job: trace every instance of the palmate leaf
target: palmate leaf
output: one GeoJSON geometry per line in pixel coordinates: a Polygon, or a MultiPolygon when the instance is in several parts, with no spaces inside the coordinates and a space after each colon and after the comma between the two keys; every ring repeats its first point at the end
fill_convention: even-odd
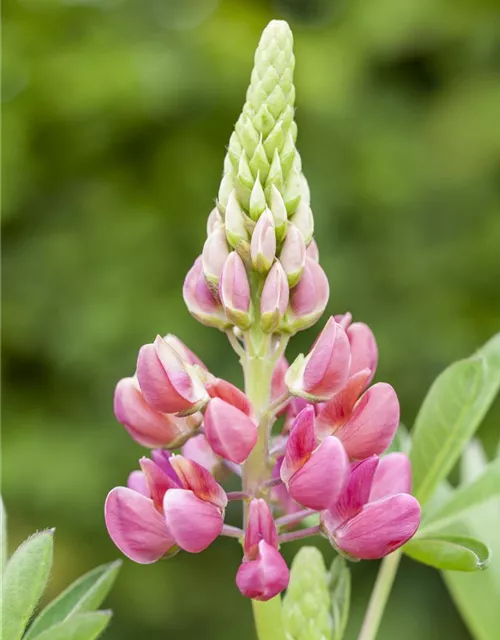
{"type": "Polygon", "coordinates": [[[471,438],[491,404],[500,386],[500,334],[496,334],[486,345],[470,358],[455,363],[446,369],[436,380],[429,391],[418,414],[412,434],[412,445],[410,453],[413,477],[413,492],[422,504],[427,502],[432,496],[439,484],[448,474],[458,459],[467,441],[471,438]]]}
{"type": "Polygon", "coordinates": [[[122,562],[119,560],[112,563],[100,566],[80,577],[49,604],[45,608],[34,621],[23,640],[33,640],[38,637],[47,629],[79,613],[93,611],[98,608],[109,592],[115,580],[122,562]]]}
{"type": "Polygon", "coordinates": [[[404,547],[405,554],[418,561],[436,568],[456,571],[471,572],[486,569],[490,561],[490,549],[480,541],[470,537],[435,533],[437,534],[418,535],[408,542],[404,547]]]}
{"type": "Polygon", "coordinates": [[[2,638],[9,640],[19,640],[22,636],[26,626],[46,586],[52,564],[53,550],[53,530],[47,530],[35,534],[19,546],[9,561],[2,577],[1,591],[2,599],[1,605],[2,615],[2,638]]]}
{"type": "Polygon", "coordinates": [[[99,637],[108,625],[112,615],[112,611],[98,611],[75,614],[69,618],[50,627],[37,636],[37,640],[94,640],[99,637]]]}

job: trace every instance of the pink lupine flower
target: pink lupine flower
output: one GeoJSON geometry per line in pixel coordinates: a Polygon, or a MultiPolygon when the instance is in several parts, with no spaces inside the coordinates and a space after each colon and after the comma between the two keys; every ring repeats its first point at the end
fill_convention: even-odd
{"type": "Polygon", "coordinates": [[[214,476],[221,466],[221,460],[215,453],[210,446],[204,434],[199,434],[199,435],[192,437],[186,442],[182,448],[182,454],[183,456],[196,462],[207,469],[214,476]]]}
{"type": "Polygon", "coordinates": [[[252,322],[250,292],[250,288],[247,275],[243,261],[236,251],[230,253],[225,262],[219,282],[219,296],[229,320],[241,329],[246,331],[250,326],[252,322]]]}
{"type": "Polygon", "coordinates": [[[290,393],[313,401],[326,400],[343,387],[347,380],[350,366],[350,351],[348,339],[343,328],[331,316],[307,356],[299,356],[289,369],[285,379],[290,393]]]}
{"type": "Polygon", "coordinates": [[[306,246],[303,235],[296,225],[290,223],[288,226],[286,236],[280,254],[279,259],[286,274],[290,288],[293,288],[299,281],[303,271],[306,259],[306,246]]]}
{"type": "Polygon", "coordinates": [[[259,218],[253,231],[251,241],[251,258],[254,268],[261,273],[267,273],[272,266],[276,253],[276,236],[273,216],[270,210],[266,208],[259,218]]]}
{"type": "Polygon", "coordinates": [[[216,482],[208,471],[195,462],[179,456],[172,456],[171,463],[177,478],[172,477],[153,461],[143,457],[140,462],[143,476],[134,475],[129,481],[133,488],[117,487],[108,494],[105,506],[105,520],[110,536],[119,549],[127,556],[136,562],[145,564],[154,562],[178,547],[190,552],[197,553],[208,547],[222,531],[224,512],[227,500],[224,490],[216,482]],[[147,483],[148,495],[144,494],[147,483]]]}
{"type": "Polygon", "coordinates": [[[209,398],[202,382],[194,369],[184,361],[174,349],[158,335],[154,343],[145,345],[140,349],[137,364],[137,376],[141,390],[148,404],[158,411],[168,413],[194,413],[204,406],[209,398]]]}
{"type": "Polygon", "coordinates": [[[316,439],[314,410],[312,406],[306,406],[297,417],[292,427],[286,448],[285,457],[281,466],[280,475],[293,499],[306,507],[317,510],[326,509],[335,502],[344,485],[348,469],[348,458],[340,441],[335,436],[329,436],[320,443],[316,439]]]}
{"type": "Polygon", "coordinates": [[[204,421],[205,434],[208,442],[215,453],[228,460],[237,463],[242,463],[248,458],[257,441],[258,434],[255,422],[246,414],[239,409],[219,398],[213,398],[209,403],[205,412],[204,421]]]}
{"type": "Polygon", "coordinates": [[[389,554],[407,542],[415,533],[419,526],[421,511],[418,501],[405,490],[409,489],[410,475],[410,465],[403,461],[404,454],[390,454],[384,459],[373,456],[353,465],[345,488],[336,504],[321,514],[322,529],[328,536],[332,544],[341,552],[349,557],[361,559],[377,559],[389,554]]]}
{"type": "Polygon", "coordinates": [[[202,324],[224,330],[231,326],[231,322],[226,317],[222,306],[218,298],[210,289],[206,282],[203,270],[201,255],[196,260],[186,276],[183,288],[183,297],[189,311],[202,324]]]}
{"type": "Polygon", "coordinates": [[[277,330],[287,310],[289,298],[289,286],[286,274],[279,260],[277,260],[272,267],[267,276],[264,285],[261,297],[261,327],[266,333],[271,333],[277,330]]]}
{"type": "Polygon", "coordinates": [[[249,416],[252,416],[253,412],[252,406],[246,394],[236,387],[224,379],[218,378],[210,374],[205,376],[204,382],[206,390],[211,398],[219,398],[230,404],[249,416]]]}
{"type": "Polygon", "coordinates": [[[169,447],[174,448],[182,445],[200,425],[202,418],[200,412],[184,418],[156,411],[146,401],[135,377],[129,377],[119,381],[115,389],[114,402],[114,412],[118,421],[123,424],[135,441],[146,447],[169,447]]]}
{"type": "Polygon", "coordinates": [[[304,329],[311,326],[316,323],[323,313],[328,302],[329,296],[329,285],[328,280],[321,266],[313,259],[307,256],[302,274],[298,283],[291,291],[290,299],[289,330],[293,332],[304,329]]]}
{"type": "Polygon", "coordinates": [[[359,398],[359,394],[366,385],[366,381],[370,376],[370,369],[365,369],[351,376],[345,387],[323,406],[319,413],[317,423],[317,432],[320,437],[334,434],[341,440],[348,455],[353,459],[362,459],[374,454],[380,454],[384,452],[392,441],[399,425],[400,410],[397,395],[392,386],[386,383],[377,383],[369,388],[359,398]]]}
{"type": "Polygon", "coordinates": [[[249,506],[249,518],[244,543],[244,559],[237,572],[236,583],[242,595],[258,600],[265,601],[275,597],[288,586],[290,576],[288,568],[278,549],[278,540],[276,528],[271,512],[266,502],[261,499],[253,499],[249,506]]]}

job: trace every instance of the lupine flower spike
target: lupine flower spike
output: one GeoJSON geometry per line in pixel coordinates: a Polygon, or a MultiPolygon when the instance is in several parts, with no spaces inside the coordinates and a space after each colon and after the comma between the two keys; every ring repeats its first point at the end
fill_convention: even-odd
{"type": "Polygon", "coordinates": [[[236,574],[236,585],[243,595],[256,600],[270,600],[287,588],[290,574],[279,547],[288,541],[323,534],[339,553],[352,560],[380,558],[408,541],[420,524],[420,505],[410,494],[409,458],[399,452],[385,455],[399,424],[399,404],[395,390],[383,381],[371,385],[379,357],[374,335],[366,324],[352,321],[350,313],[328,317],[307,355],[299,355],[290,366],[284,354],[291,336],[319,321],[328,304],[329,287],[314,237],[314,219],[309,192],[296,142],[293,39],[287,23],[273,20],[265,30],[258,47],[245,104],[229,141],[216,206],[208,215],[206,240],[184,281],[183,296],[190,314],[201,323],[225,332],[244,369],[245,391],[219,377],[175,336],[158,337],[140,349],[135,374],[117,383],[114,406],[116,417],[139,444],[153,450],[130,475],[126,487],[113,488],[106,499],[105,518],[110,537],[126,556],[138,563],[151,563],[180,551],[199,553],[221,535],[238,539],[243,545],[242,562],[236,574]],[[242,526],[224,522],[227,500],[243,501],[242,526]],[[227,493],[217,481],[231,472],[241,479],[241,489],[227,493]],[[273,423],[282,416],[282,433],[273,436],[273,423]],[[313,525],[303,529],[302,520],[313,515],[313,525]]]}

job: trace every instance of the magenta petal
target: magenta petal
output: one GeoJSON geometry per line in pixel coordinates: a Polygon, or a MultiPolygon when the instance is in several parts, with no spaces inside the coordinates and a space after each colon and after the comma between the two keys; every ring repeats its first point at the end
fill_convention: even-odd
{"type": "Polygon", "coordinates": [[[353,557],[364,559],[377,559],[387,555],[407,542],[415,533],[419,526],[421,510],[418,502],[414,497],[407,494],[397,494],[380,500],[367,504],[358,515],[346,522],[336,529],[334,536],[335,543],[342,551],[353,557]]]}
{"type": "Polygon", "coordinates": [[[339,440],[333,436],[328,436],[317,448],[305,463],[291,478],[288,483],[288,490],[293,499],[306,507],[317,510],[326,509],[336,501],[345,483],[348,469],[348,459],[343,447],[339,440]]]}
{"type": "Polygon", "coordinates": [[[371,455],[383,453],[391,443],[398,427],[400,414],[398,397],[392,386],[386,383],[377,383],[371,387],[363,394],[354,408],[351,417],[335,433],[342,442],[349,456],[355,459],[361,459],[371,455]]]}
{"type": "MultiPolygon", "coordinates": [[[[166,413],[175,413],[185,410],[191,406],[191,402],[178,392],[174,387],[157,353],[157,345],[156,344],[147,344],[142,347],[139,352],[137,364],[137,374],[141,390],[148,404],[158,411],[166,413]]],[[[166,350],[170,349],[172,353],[172,361],[177,357],[180,363],[181,362],[179,357],[174,350],[167,346],[166,350]]],[[[179,377],[178,373],[175,377],[179,377]]]]}
{"type": "Polygon", "coordinates": [[[314,407],[309,404],[302,409],[295,419],[292,425],[290,435],[287,443],[285,457],[281,466],[280,474],[282,479],[286,484],[290,480],[291,476],[304,464],[316,447],[317,442],[315,432],[315,416],[314,407]]]}
{"type": "Polygon", "coordinates": [[[179,484],[169,475],[163,471],[161,467],[148,458],[142,457],[139,462],[146,481],[149,488],[150,496],[156,507],[161,510],[164,495],[167,490],[174,488],[178,488],[179,484]]]}
{"type": "Polygon", "coordinates": [[[105,505],[105,520],[110,537],[118,548],[128,557],[137,563],[146,564],[155,562],[168,552],[175,543],[165,523],[163,516],[155,509],[152,500],[129,488],[117,487],[108,494],[105,505]]]}
{"type": "Polygon", "coordinates": [[[219,398],[213,398],[209,403],[204,416],[204,425],[206,438],[214,452],[226,459],[236,463],[243,463],[249,456],[257,441],[258,434],[256,424],[243,412],[219,398]]]}
{"type": "Polygon", "coordinates": [[[398,452],[393,452],[381,458],[374,476],[370,494],[370,501],[378,500],[385,497],[399,493],[410,493],[411,489],[411,466],[409,458],[406,454],[398,452]]]}
{"type": "Polygon", "coordinates": [[[166,523],[177,545],[186,551],[193,553],[199,553],[205,549],[220,535],[223,525],[223,517],[220,509],[214,505],[198,498],[192,491],[180,489],[172,489],[165,494],[163,506],[166,523]]]}
{"type": "Polygon", "coordinates": [[[257,559],[243,562],[239,567],[236,578],[236,583],[242,595],[258,600],[266,601],[276,596],[288,586],[290,576],[288,568],[283,558],[277,549],[262,540],[258,546],[258,554],[257,559]]]}
{"type": "Polygon", "coordinates": [[[380,459],[374,455],[359,462],[352,465],[349,476],[344,488],[335,505],[331,506],[330,510],[332,514],[339,522],[343,522],[357,514],[369,499],[374,476],[380,459]]]}
{"type": "Polygon", "coordinates": [[[269,544],[277,549],[278,547],[278,537],[276,527],[271,510],[265,500],[261,499],[253,499],[249,504],[248,522],[245,534],[244,544],[245,556],[250,557],[252,553],[257,551],[257,546],[261,540],[265,540],[269,544]]]}

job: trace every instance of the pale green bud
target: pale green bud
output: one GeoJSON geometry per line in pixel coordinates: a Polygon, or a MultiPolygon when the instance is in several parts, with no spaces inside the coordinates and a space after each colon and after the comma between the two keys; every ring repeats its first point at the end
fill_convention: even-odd
{"type": "Polygon", "coordinates": [[[250,202],[249,209],[250,217],[254,220],[258,220],[260,216],[265,210],[267,206],[265,195],[258,175],[250,196],[250,202]]]}
{"type": "Polygon", "coordinates": [[[234,179],[233,174],[228,172],[223,177],[220,186],[217,201],[217,206],[220,212],[224,214],[226,209],[229,197],[234,188],[234,179]]]}
{"type": "Polygon", "coordinates": [[[270,168],[270,162],[267,157],[262,141],[259,141],[251,158],[249,163],[252,173],[256,177],[255,184],[261,181],[264,182],[268,175],[270,168]]]}
{"type": "Polygon", "coordinates": [[[270,169],[265,184],[265,192],[270,193],[271,188],[274,187],[280,192],[283,190],[284,180],[281,164],[278,151],[275,150],[272,161],[270,169]]]}
{"type": "Polygon", "coordinates": [[[245,224],[245,216],[236,196],[235,190],[233,190],[229,197],[225,213],[225,225],[226,237],[229,245],[235,249],[244,260],[248,257],[250,251],[249,236],[245,224]]]}
{"type": "Polygon", "coordinates": [[[332,621],[330,613],[330,594],[328,584],[328,575],[320,551],[314,547],[302,547],[293,560],[289,587],[283,601],[283,617],[288,640],[331,640],[332,626],[332,621]]]}
{"type": "Polygon", "coordinates": [[[278,243],[282,241],[286,234],[287,218],[287,211],[282,197],[276,186],[272,185],[271,187],[270,200],[270,207],[274,219],[277,239],[278,243]]]}

